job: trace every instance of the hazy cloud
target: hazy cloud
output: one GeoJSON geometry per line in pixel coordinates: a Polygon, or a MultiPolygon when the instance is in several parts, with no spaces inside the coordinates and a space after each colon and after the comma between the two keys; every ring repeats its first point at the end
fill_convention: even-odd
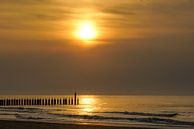
{"type": "Polygon", "coordinates": [[[0,9],[0,88],[1,94],[16,94],[30,93],[28,94],[41,93],[48,94],[54,91],[59,94],[63,94],[76,91],[83,93],[138,94],[185,94],[183,95],[193,94],[194,90],[194,63],[193,59],[194,55],[194,16],[194,0],[118,0],[94,1],[80,0],[76,1],[68,0],[1,0],[0,9]],[[77,45],[70,35],[75,21],[77,21],[88,18],[96,21],[100,29],[107,37],[97,40],[104,43],[88,48],[84,48],[77,45]]]}

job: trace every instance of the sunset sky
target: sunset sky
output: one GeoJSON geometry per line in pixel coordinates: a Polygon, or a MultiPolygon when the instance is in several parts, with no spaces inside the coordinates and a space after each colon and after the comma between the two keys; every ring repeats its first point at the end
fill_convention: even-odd
{"type": "Polygon", "coordinates": [[[146,94],[150,95],[154,94],[185,95],[192,95],[194,92],[194,0],[75,0],[0,0],[0,94],[68,94],[76,91],[82,94],[135,94],[142,95],[146,94]]]}

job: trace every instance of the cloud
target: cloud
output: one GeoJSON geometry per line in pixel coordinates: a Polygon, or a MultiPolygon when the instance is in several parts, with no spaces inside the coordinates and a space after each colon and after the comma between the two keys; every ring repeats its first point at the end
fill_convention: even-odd
{"type": "Polygon", "coordinates": [[[107,93],[111,88],[113,93],[138,94],[166,94],[192,94],[194,90],[193,88],[194,82],[193,68],[194,64],[193,59],[194,37],[193,39],[194,29],[194,18],[192,17],[194,12],[193,4],[193,0],[122,0],[92,1],[78,0],[80,1],[65,0],[16,0],[2,0],[0,7],[0,85],[1,91],[7,91],[3,93],[10,93],[11,90],[16,93],[22,92],[35,93],[39,91],[46,94],[54,90],[59,89],[56,93],[61,93],[70,92],[72,88],[81,92],[87,91],[92,91],[92,93],[107,93]],[[109,43],[101,44],[91,48],[82,48],[69,38],[70,33],[72,30],[73,21],[80,20],[86,18],[95,20],[102,32],[106,32],[104,36],[108,36],[103,39],[98,40],[109,43]]]}
{"type": "Polygon", "coordinates": [[[114,3],[109,5],[108,4],[105,6],[101,8],[103,13],[109,13],[113,15],[118,15],[126,17],[127,14],[129,17],[132,15],[136,16],[134,15],[140,16],[138,15],[145,17],[145,15],[151,16],[154,15],[164,16],[181,15],[179,16],[188,15],[193,15],[194,10],[193,5],[194,7],[194,2],[191,0],[170,0],[172,1],[166,0],[156,0],[158,1],[152,0],[134,0],[136,1],[120,2],[115,2],[115,5],[114,3]]]}
{"type": "MultiPolygon", "coordinates": [[[[111,0],[104,2],[96,1],[90,2],[81,0],[76,2],[68,1],[63,1],[59,0],[55,1],[49,0],[32,0],[28,1],[21,0],[17,1],[2,1],[1,7],[1,18],[0,23],[2,29],[19,29],[26,28],[27,30],[39,28],[38,31],[42,29],[48,31],[46,28],[49,28],[54,26],[57,28],[57,22],[63,21],[64,25],[68,24],[69,20],[78,18],[83,15],[92,14],[91,18],[102,21],[103,24],[101,24],[103,27],[110,26],[117,28],[128,28],[135,27],[150,28],[166,28],[173,28],[177,31],[175,28],[180,28],[184,27],[189,28],[193,27],[194,18],[192,16],[194,11],[193,7],[194,3],[192,0],[170,0],[172,1],[164,0],[156,0],[158,1],[150,0],[123,1],[119,1],[111,0]],[[94,12],[85,10],[85,12],[82,8],[91,8],[95,10],[94,12]],[[99,15],[103,13],[105,15],[99,15]],[[47,27],[41,27],[45,25],[47,27]]],[[[53,31],[52,29],[49,31],[53,31]]]]}

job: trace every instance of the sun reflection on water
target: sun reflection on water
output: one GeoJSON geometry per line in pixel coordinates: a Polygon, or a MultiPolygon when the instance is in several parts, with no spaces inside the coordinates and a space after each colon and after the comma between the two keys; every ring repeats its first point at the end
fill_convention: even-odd
{"type": "Polygon", "coordinates": [[[89,113],[93,112],[96,108],[96,99],[93,97],[89,96],[85,96],[81,98],[80,103],[82,106],[81,111],[84,113],[89,113]]]}
{"type": "Polygon", "coordinates": [[[83,98],[81,102],[82,104],[86,105],[90,105],[94,104],[95,100],[94,98],[83,98]]]}

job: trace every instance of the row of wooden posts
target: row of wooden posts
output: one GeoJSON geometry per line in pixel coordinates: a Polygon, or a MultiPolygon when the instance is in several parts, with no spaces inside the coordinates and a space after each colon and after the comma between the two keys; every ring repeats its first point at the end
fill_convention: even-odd
{"type": "Polygon", "coordinates": [[[9,99],[0,99],[0,106],[36,106],[34,105],[40,106],[44,106],[61,105],[79,105],[79,98],[77,98],[76,92],[74,96],[75,97],[61,98],[21,98],[13,99],[15,98],[9,99]]]}

